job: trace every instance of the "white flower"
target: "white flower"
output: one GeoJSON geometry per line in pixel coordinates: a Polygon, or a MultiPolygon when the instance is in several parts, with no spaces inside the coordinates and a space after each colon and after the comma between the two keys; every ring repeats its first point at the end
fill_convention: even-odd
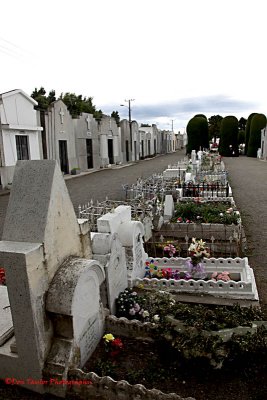
{"type": "Polygon", "coordinates": [[[222,216],[225,214],[221,213],[219,215],[220,217],[224,217],[222,216]]]}
{"type": "Polygon", "coordinates": [[[144,318],[148,317],[149,316],[149,312],[146,310],[142,312],[144,313],[142,314],[144,318]]]}
{"type": "Polygon", "coordinates": [[[158,316],[157,314],[153,316],[153,320],[156,322],[159,322],[160,318],[159,315],[158,316]]]}

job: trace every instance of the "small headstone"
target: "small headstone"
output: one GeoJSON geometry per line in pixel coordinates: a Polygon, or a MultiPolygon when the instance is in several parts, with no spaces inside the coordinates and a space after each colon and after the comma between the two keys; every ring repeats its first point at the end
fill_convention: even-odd
{"type": "Polygon", "coordinates": [[[192,163],[195,163],[196,161],[196,152],[197,151],[193,150],[192,149],[191,156],[192,163]]]}
{"type": "Polygon", "coordinates": [[[172,218],[174,210],[174,205],[173,196],[171,195],[167,195],[165,196],[164,211],[164,221],[168,221],[172,218]]]}
{"type": "Polygon", "coordinates": [[[127,271],[125,254],[125,250],[122,246],[117,234],[97,233],[92,234],[92,242],[93,258],[99,261],[103,265],[105,269],[106,279],[106,285],[108,300],[108,306],[112,314],[116,313],[115,312],[115,301],[119,294],[127,288],[127,271]]]}

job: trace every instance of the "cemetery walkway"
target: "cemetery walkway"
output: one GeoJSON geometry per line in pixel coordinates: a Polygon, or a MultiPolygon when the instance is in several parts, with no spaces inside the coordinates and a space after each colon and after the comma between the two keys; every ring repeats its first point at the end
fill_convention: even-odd
{"type": "Polygon", "coordinates": [[[243,156],[236,158],[224,158],[225,166],[229,173],[229,179],[235,201],[237,206],[240,211],[248,245],[247,255],[249,258],[249,264],[254,270],[258,290],[261,302],[262,309],[265,314],[265,320],[267,317],[267,162],[254,158],[243,156]]]}

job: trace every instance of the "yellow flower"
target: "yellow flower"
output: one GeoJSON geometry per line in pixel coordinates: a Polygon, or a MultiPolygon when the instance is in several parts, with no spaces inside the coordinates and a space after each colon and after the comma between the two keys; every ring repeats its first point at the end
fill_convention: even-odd
{"type": "Polygon", "coordinates": [[[110,333],[105,335],[104,334],[103,339],[107,342],[108,342],[112,341],[116,338],[111,334],[110,333]]]}

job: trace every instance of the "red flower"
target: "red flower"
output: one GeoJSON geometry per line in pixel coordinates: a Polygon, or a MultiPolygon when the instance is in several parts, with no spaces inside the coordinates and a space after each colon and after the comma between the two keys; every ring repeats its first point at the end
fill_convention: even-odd
{"type": "Polygon", "coordinates": [[[5,285],[6,283],[5,271],[4,268],[0,268],[0,285],[5,285]]]}
{"type": "Polygon", "coordinates": [[[117,338],[115,339],[111,342],[112,347],[117,347],[115,348],[121,349],[123,348],[123,344],[121,340],[122,339],[117,338]]]}
{"type": "Polygon", "coordinates": [[[110,353],[111,357],[117,356],[118,355],[120,351],[118,350],[114,351],[113,351],[110,353]]]}

